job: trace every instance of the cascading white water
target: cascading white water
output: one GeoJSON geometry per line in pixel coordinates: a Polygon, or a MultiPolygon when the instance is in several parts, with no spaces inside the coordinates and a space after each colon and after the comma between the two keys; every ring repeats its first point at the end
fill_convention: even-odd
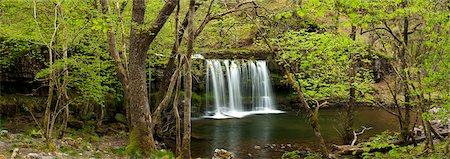
{"type": "Polygon", "coordinates": [[[206,90],[208,95],[212,95],[214,97],[212,105],[213,105],[212,110],[210,109],[208,118],[220,118],[243,117],[247,115],[254,114],[281,113],[283,112],[273,109],[274,103],[272,95],[271,83],[267,66],[266,61],[253,61],[221,60],[206,60],[207,74],[207,86],[206,90]]]}

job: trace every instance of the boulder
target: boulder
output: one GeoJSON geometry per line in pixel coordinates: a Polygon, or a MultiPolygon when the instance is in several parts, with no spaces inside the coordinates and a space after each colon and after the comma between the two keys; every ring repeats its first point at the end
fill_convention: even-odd
{"type": "Polygon", "coordinates": [[[3,137],[7,137],[9,132],[6,130],[1,130],[0,132],[0,136],[3,137]]]}
{"type": "Polygon", "coordinates": [[[212,159],[233,159],[234,157],[234,155],[230,152],[226,151],[228,150],[222,149],[215,149],[214,155],[213,155],[212,159]]]}

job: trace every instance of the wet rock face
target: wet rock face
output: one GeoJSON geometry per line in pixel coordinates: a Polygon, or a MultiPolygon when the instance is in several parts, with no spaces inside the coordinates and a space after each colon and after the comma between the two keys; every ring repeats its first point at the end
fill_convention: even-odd
{"type": "Polygon", "coordinates": [[[35,58],[33,54],[27,53],[14,60],[14,61],[10,67],[0,69],[0,89],[2,93],[10,94],[14,93],[27,94],[41,94],[46,92],[45,89],[39,90],[35,90],[41,86],[41,83],[34,80],[35,75],[42,69],[45,68],[44,62],[35,58]]]}
{"type": "Polygon", "coordinates": [[[216,149],[212,158],[213,159],[233,159],[234,157],[234,155],[230,152],[226,151],[228,150],[222,149],[216,149]]]}
{"type": "Polygon", "coordinates": [[[206,52],[201,53],[204,58],[209,59],[248,59],[265,60],[271,58],[271,56],[274,54],[269,51],[270,50],[260,49],[253,49],[255,50],[250,49],[248,50],[221,50],[206,52]]]}

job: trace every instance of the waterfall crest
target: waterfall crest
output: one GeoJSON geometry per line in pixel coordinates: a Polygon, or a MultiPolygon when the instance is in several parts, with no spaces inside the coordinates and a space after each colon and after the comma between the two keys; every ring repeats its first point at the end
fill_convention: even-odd
{"type": "Polygon", "coordinates": [[[254,61],[250,60],[246,61],[238,60],[206,60],[207,75],[206,78],[207,83],[206,90],[207,95],[213,97],[213,99],[206,102],[207,106],[207,118],[213,118],[217,119],[226,118],[240,118],[252,114],[282,113],[282,111],[275,110],[271,83],[266,61],[254,61]]]}

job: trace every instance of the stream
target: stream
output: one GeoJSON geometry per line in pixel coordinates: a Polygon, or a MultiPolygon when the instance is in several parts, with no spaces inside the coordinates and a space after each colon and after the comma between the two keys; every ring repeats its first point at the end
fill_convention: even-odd
{"type": "MultiPolygon", "coordinates": [[[[318,144],[312,129],[307,120],[306,112],[288,112],[283,114],[264,114],[247,116],[243,118],[221,119],[222,120],[214,119],[197,118],[192,121],[192,130],[193,137],[191,146],[193,157],[211,157],[215,149],[220,148],[225,149],[235,154],[235,158],[250,158],[249,153],[254,158],[280,158],[283,152],[277,152],[264,148],[268,144],[286,144],[299,145],[303,147],[317,148],[318,144]],[[256,149],[255,146],[262,147],[256,149]]],[[[362,135],[358,136],[358,141],[366,139],[387,130],[398,131],[398,126],[396,118],[384,111],[366,107],[355,108],[354,124],[355,128],[360,129],[362,125],[374,128],[367,131],[362,135]]],[[[338,131],[342,126],[341,110],[337,108],[320,109],[319,117],[322,134],[327,144],[342,144],[342,140],[338,131]]]]}

